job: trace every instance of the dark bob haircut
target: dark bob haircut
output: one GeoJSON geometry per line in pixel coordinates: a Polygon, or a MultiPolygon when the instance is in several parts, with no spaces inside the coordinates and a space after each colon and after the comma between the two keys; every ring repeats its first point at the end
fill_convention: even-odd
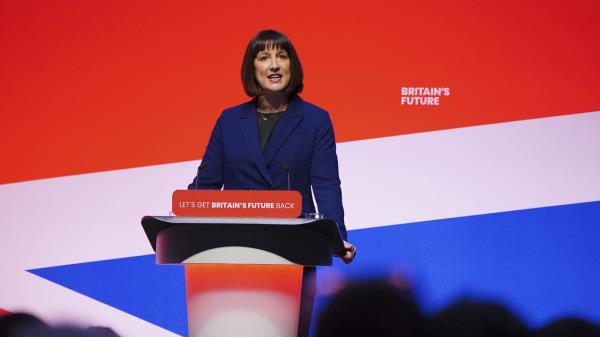
{"type": "Polygon", "coordinates": [[[277,49],[281,49],[286,51],[290,60],[290,81],[284,91],[288,96],[297,94],[301,92],[303,88],[303,69],[296,51],[291,42],[285,35],[280,32],[273,30],[263,30],[258,33],[252,38],[247,47],[244,55],[241,72],[242,81],[244,89],[247,95],[251,97],[262,95],[263,93],[262,89],[256,80],[255,73],[254,61],[258,53],[264,50],[273,48],[277,49]]]}

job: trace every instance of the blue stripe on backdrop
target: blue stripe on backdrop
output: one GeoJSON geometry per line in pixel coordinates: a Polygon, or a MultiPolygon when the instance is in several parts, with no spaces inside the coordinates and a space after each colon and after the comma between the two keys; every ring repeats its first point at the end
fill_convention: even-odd
{"type": "Polygon", "coordinates": [[[185,278],[183,266],[173,265],[155,265],[155,255],[140,256],[36,269],[29,270],[29,272],[92,298],[183,336],[187,336],[187,320],[185,278]]]}
{"type": "MultiPolygon", "coordinates": [[[[347,266],[337,260],[333,268],[319,268],[319,288],[326,289],[335,275],[351,278],[362,278],[376,276],[400,269],[409,275],[416,287],[417,296],[425,311],[432,312],[463,295],[501,302],[517,313],[531,326],[539,326],[559,316],[571,314],[600,322],[600,286],[600,243],[600,202],[585,203],[506,212],[350,231],[350,238],[359,248],[359,254],[355,262],[347,266]]],[[[153,255],[36,269],[30,272],[186,337],[185,290],[183,268],[176,266],[155,266],[153,255]]],[[[327,298],[317,298],[315,314],[327,298]]]]}
{"type": "MultiPolygon", "coordinates": [[[[333,268],[319,268],[320,283],[326,288],[326,283],[332,274],[353,278],[363,278],[399,270],[404,271],[416,286],[415,291],[421,305],[426,312],[432,312],[463,296],[496,301],[505,304],[533,327],[539,326],[559,316],[571,314],[600,322],[600,202],[585,203],[497,213],[390,226],[352,231],[349,238],[359,249],[359,255],[349,267],[338,261],[333,268]]],[[[322,300],[317,302],[317,306],[322,304],[322,300]]]]}

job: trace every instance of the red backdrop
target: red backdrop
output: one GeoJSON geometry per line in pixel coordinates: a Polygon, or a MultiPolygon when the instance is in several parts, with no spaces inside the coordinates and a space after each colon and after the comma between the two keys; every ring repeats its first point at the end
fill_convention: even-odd
{"type": "Polygon", "coordinates": [[[338,142],[481,124],[598,110],[600,103],[600,19],[596,1],[578,1],[567,8],[560,1],[514,1],[497,3],[462,1],[447,3],[382,1],[358,2],[284,2],[267,0],[259,2],[233,1],[228,3],[188,1],[166,4],[160,1],[95,2],[57,1],[1,1],[0,6],[0,72],[2,87],[0,137],[3,161],[0,183],[197,159],[202,155],[211,127],[222,109],[245,100],[238,75],[246,42],[260,29],[274,28],[285,32],[297,46],[306,74],[304,97],[330,111],[336,127],[338,142]],[[441,98],[441,106],[413,107],[400,104],[401,87],[449,87],[452,95],[441,98]]]}

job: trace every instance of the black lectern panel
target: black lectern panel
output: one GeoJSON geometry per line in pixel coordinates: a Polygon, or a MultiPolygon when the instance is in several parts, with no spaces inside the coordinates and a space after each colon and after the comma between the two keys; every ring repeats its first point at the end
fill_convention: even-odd
{"type": "Polygon", "coordinates": [[[148,238],[157,254],[157,263],[180,263],[189,257],[204,251],[221,247],[239,246],[259,249],[273,253],[299,265],[311,266],[332,264],[332,257],[343,251],[343,241],[335,222],[328,219],[313,219],[249,218],[218,218],[144,216],[142,224],[148,238]]]}

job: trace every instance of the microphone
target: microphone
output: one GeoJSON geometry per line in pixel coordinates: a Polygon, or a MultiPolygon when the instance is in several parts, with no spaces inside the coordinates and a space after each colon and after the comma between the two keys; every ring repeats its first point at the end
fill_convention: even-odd
{"type": "Polygon", "coordinates": [[[287,173],[287,189],[289,192],[290,188],[290,172],[289,167],[287,163],[288,162],[284,162],[283,166],[282,166],[284,171],[287,173]]]}
{"type": "Polygon", "coordinates": [[[201,171],[202,171],[209,165],[203,161],[202,161],[197,170],[197,173],[195,179],[195,187],[196,191],[198,188],[198,184],[199,178],[201,171]]]}

